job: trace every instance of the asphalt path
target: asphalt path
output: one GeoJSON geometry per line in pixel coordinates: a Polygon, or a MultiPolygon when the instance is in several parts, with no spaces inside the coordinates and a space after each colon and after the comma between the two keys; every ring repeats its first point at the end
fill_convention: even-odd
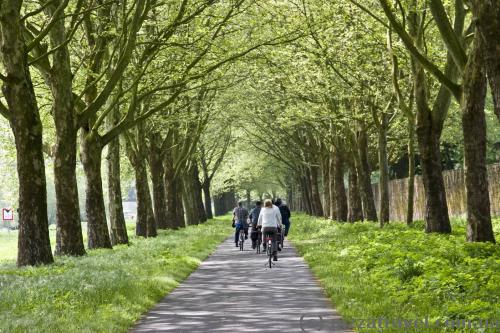
{"type": "Polygon", "coordinates": [[[250,240],[245,243],[245,250],[241,251],[235,247],[233,239],[229,238],[220,245],[189,277],[137,322],[130,332],[232,332],[351,332],[324,294],[319,284],[304,261],[289,242],[285,242],[285,248],[279,254],[279,259],[271,269],[267,265],[267,256],[263,253],[259,255],[251,248],[250,240]]]}

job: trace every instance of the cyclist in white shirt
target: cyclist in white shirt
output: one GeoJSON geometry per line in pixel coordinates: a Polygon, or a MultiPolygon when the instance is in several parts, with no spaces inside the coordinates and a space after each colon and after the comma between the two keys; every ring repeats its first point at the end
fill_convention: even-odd
{"type": "MultiPolygon", "coordinates": [[[[267,199],[264,202],[264,206],[261,211],[258,220],[258,226],[262,226],[262,233],[265,241],[267,236],[272,237],[272,246],[273,260],[277,262],[277,242],[278,228],[282,228],[281,214],[279,208],[273,205],[271,200],[267,199]]],[[[266,244],[264,241],[264,247],[266,244]]]]}

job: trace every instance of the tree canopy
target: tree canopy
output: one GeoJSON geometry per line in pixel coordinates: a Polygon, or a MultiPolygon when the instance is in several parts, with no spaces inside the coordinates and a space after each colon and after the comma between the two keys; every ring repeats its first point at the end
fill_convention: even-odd
{"type": "Polygon", "coordinates": [[[157,230],[201,223],[213,216],[212,202],[224,211],[237,199],[248,201],[265,197],[285,196],[291,208],[341,221],[371,220],[384,225],[390,221],[389,180],[408,177],[406,223],[412,223],[415,175],[421,175],[426,196],[425,232],[451,233],[442,170],[464,168],[467,197],[468,241],[494,241],[486,165],[498,162],[500,141],[499,24],[493,13],[500,13],[499,3],[478,1],[410,0],[331,1],[309,0],[266,1],[168,0],[110,0],[4,0],[0,5],[0,42],[2,93],[0,97],[2,170],[2,201],[17,208],[20,232],[18,265],[29,265],[53,262],[47,229],[49,221],[57,223],[56,255],[85,255],[81,222],[87,221],[88,248],[108,248],[128,241],[122,204],[124,184],[133,184],[137,194],[137,236],[154,237],[157,230]],[[378,193],[373,192],[372,183],[378,183],[378,193]]]}

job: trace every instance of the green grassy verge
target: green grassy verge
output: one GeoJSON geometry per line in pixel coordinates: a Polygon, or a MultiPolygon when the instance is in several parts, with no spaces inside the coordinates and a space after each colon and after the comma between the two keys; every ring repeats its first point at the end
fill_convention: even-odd
{"type": "MultiPolygon", "coordinates": [[[[481,319],[500,320],[500,245],[465,242],[465,223],[459,220],[453,221],[453,235],[425,234],[422,230],[423,225],[420,221],[410,228],[403,224],[393,223],[382,229],[373,223],[344,224],[297,214],[293,219],[290,238],[322,284],[326,292],[344,318],[357,326],[367,327],[371,321],[359,324],[358,319],[371,319],[384,318],[389,319],[389,328],[382,332],[402,332],[401,328],[393,328],[392,320],[404,319],[413,320],[428,320],[431,332],[481,332],[479,328],[472,329],[446,330],[446,325],[451,326],[458,319],[476,320],[481,319]]],[[[500,241],[500,219],[495,221],[496,239],[500,241]]],[[[416,328],[406,328],[404,332],[424,332],[423,326],[416,328]]],[[[359,328],[359,332],[374,332],[374,329],[359,328]]],[[[488,331],[500,332],[499,328],[488,331]]]]}
{"type": "MultiPolygon", "coordinates": [[[[8,263],[16,262],[17,253],[18,231],[16,230],[9,230],[5,228],[0,228],[0,265],[8,263]]],[[[49,233],[52,249],[54,252],[56,243],[56,226],[57,225],[53,224],[49,226],[49,233]]],[[[127,220],[126,224],[129,235],[134,235],[136,223],[132,220],[127,220]]],[[[86,246],[87,242],[87,225],[86,221],[81,223],[84,243],[86,246]]]]}
{"type": "Polygon", "coordinates": [[[158,237],[153,239],[143,239],[133,238],[131,246],[118,246],[111,250],[91,250],[87,256],[79,258],[57,258],[55,265],[17,269],[13,263],[0,264],[0,332],[125,332],[139,318],[141,314],[150,308],[184,279],[211,253],[220,242],[228,236],[232,229],[228,218],[211,220],[204,224],[175,231],[161,231],[158,237]]]}

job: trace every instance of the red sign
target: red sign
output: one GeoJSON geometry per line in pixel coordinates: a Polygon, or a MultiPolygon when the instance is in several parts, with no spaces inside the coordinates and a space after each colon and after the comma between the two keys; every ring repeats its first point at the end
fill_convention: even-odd
{"type": "Polygon", "coordinates": [[[2,216],[4,221],[9,221],[14,220],[14,213],[13,209],[9,208],[3,208],[2,212],[2,216]]]}

